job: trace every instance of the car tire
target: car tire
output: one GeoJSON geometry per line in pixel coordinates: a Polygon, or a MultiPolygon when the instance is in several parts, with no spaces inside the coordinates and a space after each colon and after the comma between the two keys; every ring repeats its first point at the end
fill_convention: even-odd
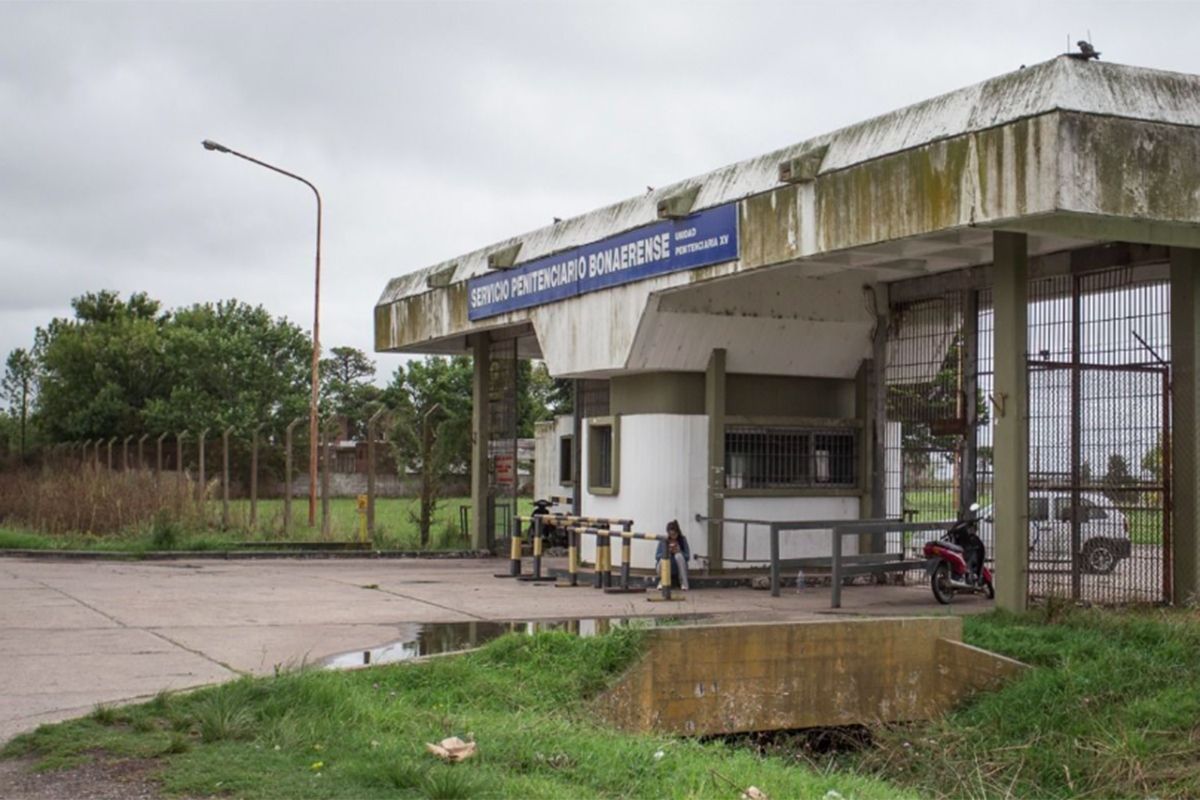
{"type": "Polygon", "coordinates": [[[1115,548],[1112,543],[1104,539],[1097,539],[1086,543],[1082,552],[1082,566],[1084,571],[1093,574],[1107,575],[1114,571],[1120,559],[1115,548]]]}

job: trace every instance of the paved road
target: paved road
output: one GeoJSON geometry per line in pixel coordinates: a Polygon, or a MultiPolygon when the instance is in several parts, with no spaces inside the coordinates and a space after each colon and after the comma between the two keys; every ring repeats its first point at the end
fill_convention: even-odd
{"type": "MultiPolygon", "coordinates": [[[[241,674],[270,674],[275,667],[297,665],[339,653],[379,646],[404,637],[414,623],[685,614],[710,614],[726,620],[789,619],[828,613],[829,590],[812,588],[773,599],[767,592],[747,589],[709,589],[691,592],[682,603],[648,603],[644,595],[606,595],[591,589],[564,589],[492,578],[507,563],[499,560],[286,560],[126,562],[36,560],[0,557],[0,742],[43,723],[88,713],[95,705],[151,696],[161,689],[180,689],[226,680],[241,674]]],[[[946,614],[934,604],[926,587],[869,587],[846,588],[841,613],[900,614],[946,614]]],[[[991,606],[981,598],[963,598],[954,607],[957,612],[983,611],[991,606]]]]}

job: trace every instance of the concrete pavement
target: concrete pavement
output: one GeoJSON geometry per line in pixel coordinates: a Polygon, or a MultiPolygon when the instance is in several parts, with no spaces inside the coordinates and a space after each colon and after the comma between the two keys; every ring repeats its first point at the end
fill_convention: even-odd
{"type": "MultiPolygon", "coordinates": [[[[334,654],[379,646],[404,637],[413,623],[695,614],[707,614],[724,621],[783,620],[829,613],[829,589],[809,588],[773,599],[768,592],[742,588],[693,590],[681,603],[649,603],[644,595],[607,595],[589,588],[559,589],[550,584],[521,583],[491,577],[508,566],[504,560],[287,560],[127,562],[36,560],[0,556],[0,742],[40,724],[88,713],[95,705],[148,697],[163,689],[182,689],[319,660],[334,654]]],[[[991,603],[976,597],[960,597],[950,611],[935,604],[926,585],[912,587],[858,586],[844,589],[841,613],[882,615],[965,613],[990,609],[991,603]]]]}

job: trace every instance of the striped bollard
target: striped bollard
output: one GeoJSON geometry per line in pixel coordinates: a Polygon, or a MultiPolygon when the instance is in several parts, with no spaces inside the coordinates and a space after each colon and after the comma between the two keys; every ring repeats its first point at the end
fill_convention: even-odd
{"type": "Polygon", "coordinates": [[[521,528],[521,521],[519,517],[515,520],[514,533],[511,543],[510,554],[510,565],[508,573],[499,573],[494,575],[494,577],[501,578],[519,578],[521,574],[521,549],[522,545],[521,528]]]}
{"type": "Polygon", "coordinates": [[[620,585],[616,587],[610,587],[603,589],[607,593],[645,593],[645,587],[630,587],[631,556],[633,535],[628,529],[620,534],[621,542],[622,562],[620,572],[620,585]]]}

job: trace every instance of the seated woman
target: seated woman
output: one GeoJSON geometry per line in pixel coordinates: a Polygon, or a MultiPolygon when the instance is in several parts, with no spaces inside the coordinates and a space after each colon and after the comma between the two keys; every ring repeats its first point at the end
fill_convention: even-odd
{"type": "Polygon", "coordinates": [[[673,586],[678,585],[685,591],[689,590],[689,582],[687,568],[687,563],[690,559],[690,547],[676,520],[671,520],[666,527],[667,539],[659,541],[656,556],[656,570],[660,570],[662,561],[669,558],[671,562],[671,582],[673,586]]]}

